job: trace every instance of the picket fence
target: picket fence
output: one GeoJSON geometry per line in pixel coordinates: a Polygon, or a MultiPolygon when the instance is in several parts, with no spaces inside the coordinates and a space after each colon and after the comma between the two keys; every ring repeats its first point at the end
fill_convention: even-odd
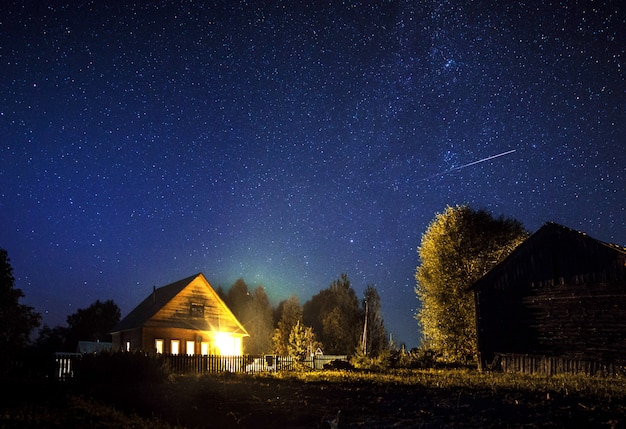
{"type": "MultiPolygon", "coordinates": [[[[290,371],[295,369],[295,362],[293,357],[272,355],[258,356],[251,356],[247,355],[239,356],[163,354],[157,354],[150,357],[159,361],[160,365],[174,374],[197,374],[226,372],[235,373],[257,373],[267,371],[271,372],[278,371],[290,371]]],[[[77,353],[55,353],[55,377],[60,380],[66,380],[74,377],[74,369],[78,360],[82,359],[84,355],[77,353]]],[[[326,364],[338,360],[347,361],[347,355],[316,355],[310,357],[303,362],[304,366],[313,369],[323,369],[326,364]]]]}

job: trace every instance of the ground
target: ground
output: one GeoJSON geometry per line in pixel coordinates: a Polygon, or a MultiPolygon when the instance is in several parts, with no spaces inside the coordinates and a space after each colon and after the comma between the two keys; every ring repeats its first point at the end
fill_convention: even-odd
{"type": "Polygon", "coordinates": [[[265,428],[432,428],[461,427],[465,428],[506,427],[544,428],[557,427],[622,427],[626,425],[626,403],[622,390],[624,380],[609,380],[591,389],[585,388],[572,392],[571,387],[530,389],[510,383],[505,385],[483,382],[466,386],[434,375],[414,381],[408,379],[415,376],[407,372],[404,382],[401,375],[394,377],[361,377],[339,372],[328,376],[302,377],[252,376],[227,374],[204,376],[179,376],[157,383],[91,383],[87,385],[48,383],[33,391],[34,386],[13,386],[17,392],[0,409],[0,427],[106,427],[265,428]]]}

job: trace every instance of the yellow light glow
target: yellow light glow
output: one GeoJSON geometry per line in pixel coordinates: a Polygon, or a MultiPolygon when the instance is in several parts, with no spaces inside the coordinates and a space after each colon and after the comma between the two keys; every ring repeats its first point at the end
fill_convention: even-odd
{"type": "Polygon", "coordinates": [[[215,332],[215,344],[218,350],[220,355],[227,356],[235,356],[241,354],[241,339],[233,336],[228,333],[220,332],[215,332]]]}

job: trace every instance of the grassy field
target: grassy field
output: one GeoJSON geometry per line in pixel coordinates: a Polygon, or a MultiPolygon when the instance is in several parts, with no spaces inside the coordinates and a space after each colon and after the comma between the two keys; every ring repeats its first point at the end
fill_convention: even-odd
{"type": "Polygon", "coordinates": [[[105,381],[84,383],[13,383],[5,392],[12,392],[0,406],[0,427],[44,427],[57,428],[80,427],[114,428],[222,428],[229,427],[252,428],[367,428],[516,427],[534,428],[555,427],[626,427],[626,380],[622,378],[605,378],[573,375],[547,377],[477,372],[473,370],[410,370],[381,373],[338,371],[266,374],[256,376],[228,374],[197,376],[173,376],[159,383],[135,382],[127,383],[105,381]]]}

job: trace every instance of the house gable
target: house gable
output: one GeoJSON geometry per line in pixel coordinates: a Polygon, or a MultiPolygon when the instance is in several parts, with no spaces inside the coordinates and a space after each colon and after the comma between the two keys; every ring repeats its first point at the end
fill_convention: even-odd
{"type": "MultiPolygon", "coordinates": [[[[181,289],[152,316],[146,322],[145,326],[156,326],[165,325],[178,328],[217,332],[225,332],[242,336],[249,335],[219,296],[213,289],[203,275],[199,274],[190,281],[186,286],[181,289]]],[[[160,290],[156,290],[157,295],[160,290]]]]}

